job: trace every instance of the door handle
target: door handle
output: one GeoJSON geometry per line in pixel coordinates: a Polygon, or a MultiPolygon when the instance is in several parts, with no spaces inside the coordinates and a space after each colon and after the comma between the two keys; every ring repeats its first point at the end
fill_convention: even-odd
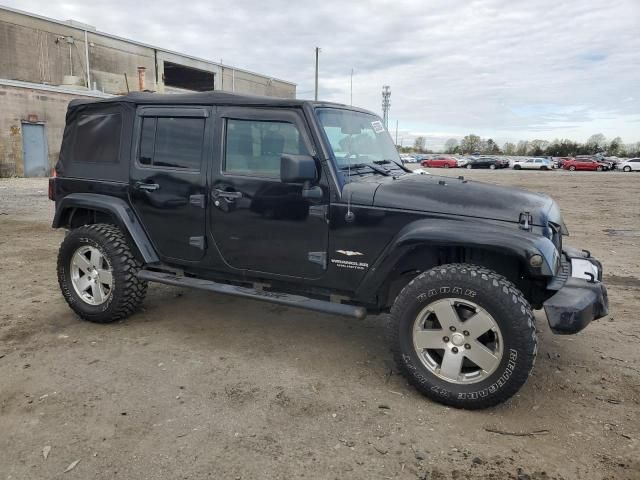
{"type": "Polygon", "coordinates": [[[149,183],[137,182],[134,184],[134,188],[138,190],[150,191],[154,191],[159,189],[161,185],[154,183],[149,183]]]}
{"type": "Polygon", "coordinates": [[[223,198],[228,201],[232,201],[236,199],[242,198],[243,195],[242,192],[234,191],[226,191],[218,189],[215,189],[212,194],[214,199],[223,198]]]}

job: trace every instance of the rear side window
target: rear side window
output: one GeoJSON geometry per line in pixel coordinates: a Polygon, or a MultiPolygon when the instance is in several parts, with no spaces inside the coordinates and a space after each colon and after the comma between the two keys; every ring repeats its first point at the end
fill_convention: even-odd
{"type": "Polygon", "coordinates": [[[72,157],[74,162],[89,163],[119,163],[120,140],[122,125],[122,121],[121,114],[116,113],[110,114],[95,114],[81,115],[76,123],[75,130],[75,138],[72,157]]]}
{"type": "Polygon", "coordinates": [[[280,177],[280,159],[283,153],[300,155],[308,153],[297,127],[293,123],[273,121],[245,120],[227,119],[226,134],[224,171],[228,173],[251,176],[272,177],[280,177]]]}
{"type": "Polygon", "coordinates": [[[201,167],[205,126],[205,119],[192,117],[143,117],[142,124],[138,160],[141,165],[162,168],[197,170],[201,167]]]}

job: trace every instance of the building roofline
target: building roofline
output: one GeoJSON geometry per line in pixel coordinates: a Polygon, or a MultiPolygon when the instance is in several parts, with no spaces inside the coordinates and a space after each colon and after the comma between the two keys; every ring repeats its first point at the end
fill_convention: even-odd
{"type": "MultiPolygon", "coordinates": [[[[210,60],[148,44],[100,31],[101,30],[86,29],[88,33],[129,43],[133,45],[149,48],[162,52],[179,56],[219,67],[259,76],[298,87],[296,83],[285,80],[260,73],[210,60]]],[[[0,6],[0,11],[4,10],[13,13],[61,25],[65,27],[83,32],[86,30],[78,25],[74,25],[65,21],[56,19],[33,13],[1,5],[0,6]]]]}
{"type": "Polygon", "coordinates": [[[104,93],[104,92],[79,88],[73,88],[37,83],[23,81],[4,79],[0,78],[0,86],[7,86],[19,88],[32,89],[42,91],[46,91],[66,94],[105,99],[112,98],[113,95],[104,93]]]}

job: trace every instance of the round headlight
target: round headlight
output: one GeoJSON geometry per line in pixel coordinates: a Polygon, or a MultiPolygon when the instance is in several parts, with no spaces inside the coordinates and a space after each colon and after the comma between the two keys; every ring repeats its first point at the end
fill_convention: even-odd
{"type": "Polygon", "coordinates": [[[542,266],[543,264],[543,258],[541,255],[536,254],[532,256],[531,256],[529,260],[530,265],[533,267],[538,268],[542,266]]]}

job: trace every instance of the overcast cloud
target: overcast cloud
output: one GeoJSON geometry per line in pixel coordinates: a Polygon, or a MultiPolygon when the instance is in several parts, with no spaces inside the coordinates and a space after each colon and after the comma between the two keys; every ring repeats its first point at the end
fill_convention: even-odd
{"type": "Polygon", "coordinates": [[[427,135],[430,148],[440,146],[448,137],[474,133],[503,142],[507,140],[566,137],[583,141],[591,134],[600,132],[611,138],[619,134],[626,143],[640,141],[640,0],[483,0],[459,2],[448,0],[424,1],[301,1],[279,0],[182,1],[156,0],[152,2],[121,0],[87,2],[80,0],[42,1],[34,0],[0,0],[8,6],[59,19],[71,18],[97,26],[98,30],[259,72],[298,83],[299,98],[313,97],[314,46],[320,46],[320,98],[348,104],[350,70],[355,69],[353,103],[380,113],[380,93],[383,83],[392,86],[390,131],[398,119],[405,146],[417,134],[427,135]]]}

